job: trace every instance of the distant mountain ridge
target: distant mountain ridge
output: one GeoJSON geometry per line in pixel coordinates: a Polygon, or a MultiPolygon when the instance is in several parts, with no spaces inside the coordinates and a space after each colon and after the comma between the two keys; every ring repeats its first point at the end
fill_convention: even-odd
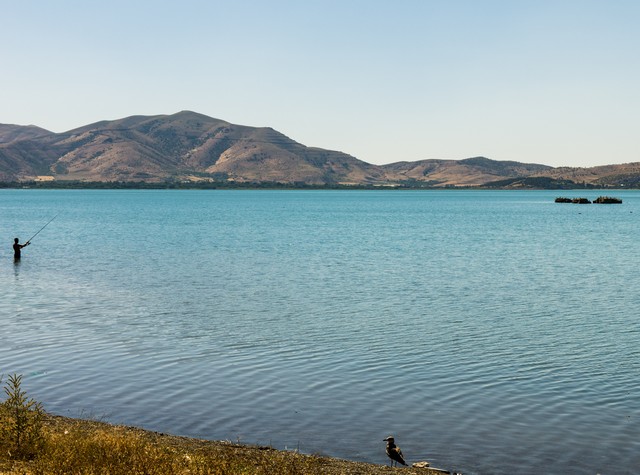
{"type": "Polygon", "coordinates": [[[0,124],[0,144],[23,140],[32,139],[53,133],[45,129],[32,125],[25,126],[10,124],[0,124]]]}
{"type": "Polygon", "coordinates": [[[526,187],[537,181],[530,179],[546,177],[546,185],[580,183],[608,186],[637,186],[640,181],[640,163],[588,168],[555,168],[545,165],[520,163],[516,161],[497,161],[482,157],[454,160],[435,159],[412,162],[397,162],[386,165],[373,165],[342,152],[304,146],[272,128],[241,126],[190,111],[183,111],[172,115],[134,116],[116,120],[97,122],[62,133],[54,133],[38,127],[0,124],[0,181],[20,181],[47,180],[112,182],[131,181],[156,182],[170,181],[193,182],[198,181],[270,183],[317,185],[372,185],[387,186],[408,185],[441,187],[470,186],[526,187]]]}
{"type": "Polygon", "coordinates": [[[371,183],[385,180],[385,172],[379,167],[368,164],[344,153],[303,146],[271,128],[257,128],[237,125],[192,112],[186,111],[167,116],[134,116],[112,121],[102,121],[62,133],[28,134],[24,131],[22,140],[14,140],[18,133],[13,126],[0,126],[0,180],[30,180],[37,176],[51,176],[59,180],[102,181],[134,181],[195,180],[209,179],[224,180],[320,184],[345,182],[358,183],[371,183]]]}
{"type": "Polygon", "coordinates": [[[511,161],[497,161],[482,157],[476,157],[460,160],[425,160],[413,162],[399,162],[383,166],[386,170],[390,170],[399,175],[418,181],[427,179],[436,186],[482,186],[488,183],[503,179],[543,174],[553,168],[549,166],[534,164],[527,164],[511,161]]]}

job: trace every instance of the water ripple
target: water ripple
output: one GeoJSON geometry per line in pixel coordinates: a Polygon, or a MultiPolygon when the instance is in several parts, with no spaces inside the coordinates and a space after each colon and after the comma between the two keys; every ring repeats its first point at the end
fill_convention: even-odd
{"type": "Polygon", "coordinates": [[[8,259],[0,263],[0,284],[5,292],[0,303],[0,373],[22,372],[27,390],[54,412],[96,417],[185,435],[263,443],[385,464],[381,438],[393,432],[410,461],[422,459],[466,473],[536,473],[541,466],[560,474],[634,472],[640,462],[637,423],[640,419],[638,291],[636,252],[640,193],[627,192],[623,208],[592,207],[582,208],[552,206],[553,192],[298,193],[40,192],[33,190],[2,190],[6,205],[0,212],[32,217],[22,225],[36,229],[41,196],[64,212],[18,267],[8,259]]]}

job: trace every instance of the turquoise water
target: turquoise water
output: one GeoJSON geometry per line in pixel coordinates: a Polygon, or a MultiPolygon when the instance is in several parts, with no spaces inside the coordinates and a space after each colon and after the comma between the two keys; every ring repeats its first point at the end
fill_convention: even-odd
{"type": "MultiPolygon", "coordinates": [[[[257,443],[362,461],[387,463],[382,439],[392,433],[409,461],[430,460],[433,465],[472,474],[549,473],[637,473],[640,465],[640,293],[638,245],[640,191],[615,192],[625,202],[621,205],[554,204],[555,191],[190,191],[0,190],[0,238],[6,245],[0,256],[0,374],[23,373],[25,388],[50,411],[65,415],[97,418],[183,435],[257,443]],[[22,262],[14,265],[11,249],[13,237],[28,238],[57,213],[58,217],[24,250],[22,262]]],[[[567,196],[597,197],[599,192],[564,192],[567,196]]]]}

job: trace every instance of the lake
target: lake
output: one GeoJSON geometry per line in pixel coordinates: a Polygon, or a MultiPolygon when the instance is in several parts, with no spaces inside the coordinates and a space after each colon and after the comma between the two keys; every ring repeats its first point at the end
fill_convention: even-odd
{"type": "Polygon", "coordinates": [[[639,245],[640,191],[615,191],[622,205],[555,204],[556,195],[596,197],[603,193],[596,191],[313,191],[39,190],[0,190],[0,288],[0,374],[23,373],[25,389],[50,412],[75,417],[95,418],[180,435],[246,442],[381,464],[387,463],[382,439],[392,433],[409,463],[427,459],[435,466],[473,474],[582,474],[637,473],[640,465],[640,300],[639,245]],[[14,236],[26,240],[57,214],[14,264],[11,247],[14,236]]]}

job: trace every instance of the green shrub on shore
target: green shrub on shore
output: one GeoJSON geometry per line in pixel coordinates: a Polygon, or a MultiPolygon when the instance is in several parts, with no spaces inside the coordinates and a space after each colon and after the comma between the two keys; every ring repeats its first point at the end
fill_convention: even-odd
{"type": "Polygon", "coordinates": [[[0,453],[6,458],[16,460],[29,460],[34,458],[42,451],[45,441],[42,426],[44,412],[40,403],[28,397],[21,387],[22,375],[13,374],[8,377],[4,390],[7,397],[0,405],[0,453]]]}

